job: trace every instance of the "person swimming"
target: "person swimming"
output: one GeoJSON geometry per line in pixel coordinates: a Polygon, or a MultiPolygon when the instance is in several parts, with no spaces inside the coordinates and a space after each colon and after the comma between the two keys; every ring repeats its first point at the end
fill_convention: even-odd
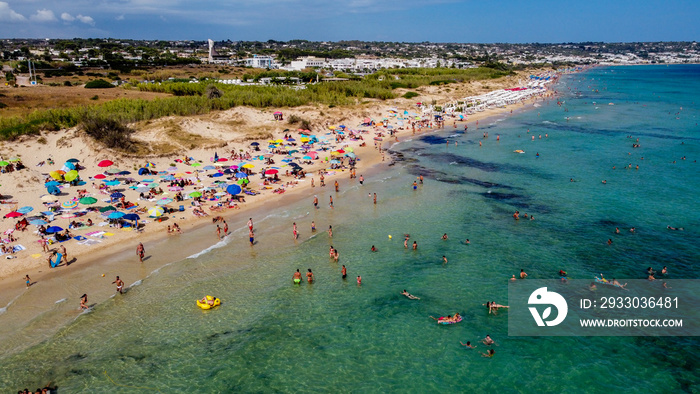
{"type": "Polygon", "coordinates": [[[413,295],[409,293],[404,289],[402,293],[400,293],[410,299],[415,300],[420,300],[420,298],[413,295]]]}

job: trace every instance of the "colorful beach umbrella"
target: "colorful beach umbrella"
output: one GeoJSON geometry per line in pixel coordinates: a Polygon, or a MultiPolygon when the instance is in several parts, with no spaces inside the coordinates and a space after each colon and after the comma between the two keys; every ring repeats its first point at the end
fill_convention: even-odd
{"type": "Polygon", "coordinates": [[[275,169],[269,169],[265,171],[265,174],[268,175],[273,175],[278,173],[279,171],[275,169]]]}
{"type": "Polygon", "coordinates": [[[40,226],[49,223],[42,219],[36,219],[31,221],[28,223],[31,225],[40,226]]]}
{"type": "Polygon", "coordinates": [[[58,180],[62,180],[63,178],[63,174],[65,174],[65,172],[61,170],[57,170],[55,171],[51,171],[49,174],[52,178],[58,180]]]}
{"type": "Polygon", "coordinates": [[[33,211],[33,207],[29,206],[25,206],[18,209],[17,208],[17,212],[24,214],[28,213],[32,211],[33,211]]]}
{"type": "Polygon", "coordinates": [[[107,206],[99,208],[99,212],[103,213],[106,212],[111,211],[115,211],[117,210],[114,206],[108,205],[110,206],[107,206]]]}
{"type": "Polygon", "coordinates": [[[163,215],[164,213],[164,208],[159,206],[157,206],[150,208],[148,211],[149,216],[154,217],[159,217],[163,215]]]}
{"type": "Polygon", "coordinates": [[[104,179],[107,177],[103,174],[98,174],[92,177],[95,179],[104,179]]]}
{"type": "Polygon", "coordinates": [[[68,200],[70,201],[66,201],[60,205],[64,208],[71,209],[77,207],[78,203],[79,202],[72,200],[68,200]]]}
{"type": "Polygon", "coordinates": [[[165,205],[170,203],[173,202],[173,199],[169,198],[162,198],[157,201],[156,204],[161,205],[165,205]]]}
{"type": "Polygon", "coordinates": [[[22,216],[23,214],[16,211],[11,211],[13,212],[10,212],[3,217],[7,218],[13,218],[22,216]]]}
{"type": "Polygon", "coordinates": [[[247,163],[248,164],[244,164],[242,167],[244,168],[251,169],[255,167],[253,164],[247,163]]]}
{"type": "Polygon", "coordinates": [[[46,233],[50,234],[57,233],[64,230],[62,229],[64,228],[57,226],[51,226],[46,229],[46,233]]]}
{"type": "Polygon", "coordinates": [[[108,167],[113,165],[114,163],[112,161],[108,160],[103,160],[98,163],[98,167],[108,167]]]}

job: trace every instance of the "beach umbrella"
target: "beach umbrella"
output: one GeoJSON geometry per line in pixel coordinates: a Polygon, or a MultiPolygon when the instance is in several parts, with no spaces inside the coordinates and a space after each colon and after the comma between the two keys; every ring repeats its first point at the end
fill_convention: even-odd
{"type": "Polygon", "coordinates": [[[157,206],[150,208],[148,211],[149,216],[154,217],[159,217],[163,215],[164,214],[164,210],[163,208],[159,206],[157,206]]]}
{"type": "Polygon", "coordinates": [[[104,184],[110,186],[116,186],[121,184],[120,181],[116,180],[112,180],[108,181],[105,181],[104,184]]]}
{"type": "Polygon", "coordinates": [[[10,212],[3,217],[7,218],[13,218],[22,216],[23,214],[16,211],[11,211],[13,212],[10,212]]]}
{"type": "Polygon", "coordinates": [[[65,162],[63,167],[69,170],[75,170],[75,165],[73,163],[67,162],[65,162]]]}
{"type": "Polygon", "coordinates": [[[59,182],[55,181],[52,181],[45,183],[45,187],[54,186],[59,186],[60,184],[59,182]]]}
{"type": "Polygon", "coordinates": [[[169,188],[170,191],[180,191],[185,190],[182,187],[178,186],[174,186],[169,188]]]}
{"type": "Polygon", "coordinates": [[[103,213],[105,212],[112,211],[116,211],[116,208],[114,206],[108,205],[110,206],[107,206],[99,208],[99,212],[103,213]]]}
{"type": "Polygon", "coordinates": [[[345,155],[345,156],[355,159],[353,158],[357,158],[356,157],[355,153],[350,152],[345,155]]]}
{"type": "Polygon", "coordinates": [[[165,205],[170,203],[174,201],[170,198],[162,198],[157,201],[156,204],[161,205],[165,205]]]}
{"type": "Polygon", "coordinates": [[[4,167],[10,164],[9,162],[2,160],[4,161],[0,161],[0,166],[3,167],[4,167]]]}
{"type": "Polygon", "coordinates": [[[354,152],[354,149],[351,147],[346,147],[345,150],[347,152],[354,152]]]}
{"type": "Polygon", "coordinates": [[[58,226],[51,226],[46,229],[46,233],[50,234],[57,233],[64,230],[64,229],[58,226]]]}
{"type": "Polygon", "coordinates": [[[152,189],[157,187],[160,185],[157,183],[150,183],[148,186],[148,188],[152,189]]]}
{"type": "Polygon", "coordinates": [[[280,171],[273,169],[269,169],[265,171],[265,174],[268,175],[273,175],[278,173],[280,171]]]}
{"type": "Polygon", "coordinates": [[[114,163],[112,161],[108,160],[103,160],[98,163],[98,167],[108,167],[113,165],[114,163]]]}
{"type": "Polygon", "coordinates": [[[72,159],[68,159],[67,162],[71,163],[75,163],[79,162],[79,160],[74,158],[70,158],[72,159]]]}
{"type": "Polygon", "coordinates": [[[60,194],[60,189],[56,186],[52,185],[47,187],[47,191],[49,194],[56,195],[60,194]]]}
{"type": "Polygon", "coordinates": [[[136,187],[135,190],[138,193],[145,193],[149,191],[149,188],[145,186],[138,186],[140,187],[136,187]]]}
{"type": "Polygon", "coordinates": [[[202,193],[197,191],[195,191],[190,193],[189,192],[189,196],[194,198],[198,197],[201,197],[202,195],[202,193]]]}
{"type": "Polygon", "coordinates": [[[308,156],[303,156],[303,158],[301,159],[308,160],[312,160],[312,157],[311,157],[307,155],[308,156]]]}
{"type": "Polygon", "coordinates": [[[249,182],[249,180],[247,179],[239,179],[236,183],[240,185],[248,184],[249,182]]]}
{"type": "Polygon", "coordinates": [[[126,213],[115,211],[113,212],[111,212],[107,217],[110,219],[117,219],[122,218],[125,214],[126,213]]]}
{"type": "Polygon", "coordinates": [[[51,171],[49,174],[51,177],[57,180],[62,180],[63,178],[62,176],[65,172],[61,170],[57,170],[55,171],[51,171]]]}
{"type": "Polygon", "coordinates": [[[176,166],[171,166],[173,167],[170,167],[166,170],[169,171],[173,172],[178,170],[176,166]]]}
{"type": "Polygon", "coordinates": [[[216,195],[214,196],[221,197],[227,195],[227,193],[225,192],[218,192],[214,194],[216,195]]]}
{"type": "Polygon", "coordinates": [[[151,162],[147,162],[145,165],[145,167],[155,167],[155,164],[151,162]]]}
{"type": "Polygon", "coordinates": [[[17,208],[17,212],[22,213],[20,214],[25,214],[30,212],[33,211],[33,207],[29,206],[25,206],[18,209],[17,208]]]}
{"type": "Polygon", "coordinates": [[[308,152],[308,156],[310,156],[314,159],[317,159],[318,157],[318,152],[314,151],[310,151],[312,152],[308,152]]]}
{"type": "Polygon", "coordinates": [[[50,194],[48,194],[40,197],[40,199],[44,202],[54,202],[58,200],[58,198],[57,197],[50,194]]]}
{"type": "Polygon", "coordinates": [[[244,168],[251,169],[255,167],[253,164],[248,163],[248,164],[243,165],[242,167],[244,168]]]}
{"type": "Polygon", "coordinates": [[[74,170],[71,170],[64,175],[64,180],[68,182],[70,182],[74,180],[78,177],[78,172],[74,170]]]}
{"type": "Polygon", "coordinates": [[[226,188],[226,192],[232,195],[234,195],[239,194],[242,190],[242,188],[238,185],[230,185],[226,188]]]}
{"type": "Polygon", "coordinates": [[[258,146],[261,145],[257,142],[253,142],[249,145],[254,146],[258,146]]]}
{"type": "Polygon", "coordinates": [[[193,167],[198,167],[202,165],[202,164],[198,162],[195,162],[190,165],[193,167]]]}
{"type": "Polygon", "coordinates": [[[92,177],[95,179],[104,179],[107,177],[103,174],[98,174],[92,177]]]}
{"type": "Polygon", "coordinates": [[[150,174],[150,170],[149,170],[146,168],[139,168],[138,172],[137,173],[138,175],[149,174],[150,174]]]}
{"type": "Polygon", "coordinates": [[[338,164],[341,163],[337,160],[330,160],[330,163],[333,164],[338,164]]]}
{"type": "Polygon", "coordinates": [[[122,219],[127,220],[140,220],[140,216],[134,213],[130,213],[128,214],[124,214],[126,215],[122,216],[122,219]]]}
{"type": "Polygon", "coordinates": [[[118,199],[124,197],[124,194],[120,192],[115,192],[111,194],[110,193],[110,198],[113,199],[118,199]]]}
{"type": "Polygon", "coordinates": [[[105,171],[108,174],[114,175],[119,173],[123,170],[121,170],[117,168],[112,168],[114,169],[109,169],[105,171]]]}
{"type": "Polygon", "coordinates": [[[29,222],[30,226],[31,225],[39,226],[47,224],[47,223],[45,220],[41,219],[36,219],[29,222]]]}
{"type": "Polygon", "coordinates": [[[217,172],[217,173],[210,175],[213,177],[221,177],[225,174],[221,173],[217,172]]]}
{"type": "Polygon", "coordinates": [[[125,171],[121,171],[116,174],[118,175],[122,175],[120,176],[129,175],[132,173],[129,171],[123,170],[125,171]]]}
{"type": "Polygon", "coordinates": [[[208,166],[203,167],[203,170],[215,170],[216,168],[217,167],[210,165],[206,165],[208,166]]]}
{"type": "Polygon", "coordinates": [[[96,203],[98,201],[96,198],[92,197],[84,197],[79,200],[80,204],[89,205],[96,203]]]}
{"type": "Polygon", "coordinates": [[[78,204],[78,202],[77,201],[69,200],[65,202],[60,205],[64,208],[70,209],[75,208],[78,204]]]}
{"type": "Polygon", "coordinates": [[[249,175],[243,172],[238,172],[235,174],[236,178],[247,178],[248,176],[249,175]]]}
{"type": "Polygon", "coordinates": [[[162,176],[162,180],[163,179],[167,181],[174,181],[176,178],[172,175],[164,175],[166,176],[162,176]]]}

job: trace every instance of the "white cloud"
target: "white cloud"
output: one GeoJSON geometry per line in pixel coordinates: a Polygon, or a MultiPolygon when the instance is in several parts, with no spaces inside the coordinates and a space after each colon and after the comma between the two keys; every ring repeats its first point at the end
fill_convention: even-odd
{"type": "Polygon", "coordinates": [[[75,17],[74,17],[68,13],[65,12],[61,14],[61,18],[62,20],[67,22],[71,22],[75,20],[75,17]]]}
{"type": "Polygon", "coordinates": [[[120,14],[122,15],[118,15],[115,19],[115,20],[120,21],[124,20],[125,18],[124,14],[120,14]]]}
{"type": "Polygon", "coordinates": [[[84,16],[79,14],[79,15],[76,16],[76,20],[77,19],[83,23],[88,24],[94,26],[95,24],[94,20],[92,17],[88,16],[84,16]]]}
{"type": "Polygon", "coordinates": [[[57,19],[54,14],[53,11],[46,9],[40,9],[42,10],[37,10],[36,14],[30,16],[31,21],[42,22],[49,22],[56,21],[57,19]]]}
{"type": "Polygon", "coordinates": [[[0,21],[7,22],[15,22],[26,21],[26,18],[22,15],[12,10],[7,2],[0,2],[0,21]]]}

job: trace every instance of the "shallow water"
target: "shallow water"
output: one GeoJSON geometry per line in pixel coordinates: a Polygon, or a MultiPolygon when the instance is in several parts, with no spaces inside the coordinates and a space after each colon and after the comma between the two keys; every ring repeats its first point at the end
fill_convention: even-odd
{"type": "MultiPolygon", "coordinates": [[[[646,266],[669,266],[671,278],[698,278],[696,239],[700,216],[694,206],[699,188],[696,160],[700,152],[696,92],[700,87],[700,67],[696,66],[605,67],[566,77],[557,85],[564,106],[549,101],[534,109],[476,125],[470,122],[468,134],[449,129],[414,138],[391,148],[401,160],[381,174],[367,178],[364,187],[342,178],[340,193],[319,189],[320,209],[314,210],[310,199],[256,217],[256,246],[249,247],[245,229],[237,230],[221,245],[161,268],[128,291],[94,307],[38,345],[6,354],[0,360],[0,388],[4,391],[40,385],[51,379],[68,392],[138,392],[143,390],[221,392],[315,391],[362,392],[435,392],[443,389],[505,391],[595,391],[624,390],[633,392],[698,390],[696,338],[535,338],[507,336],[507,312],[492,316],[480,305],[489,300],[507,303],[507,279],[524,268],[532,278],[554,278],[561,268],[574,278],[591,278],[600,272],[621,278],[644,278],[646,266]],[[484,346],[465,351],[458,341],[477,343],[488,333],[498,342],[494,359],[481,358],[484,346]],[[207,293],[221,297],[223,305],[212,311],[200,311],[193,302],[207,293]],[[295,269],[313,269],[317,283],[293,286],[290,279],[295,269]],[[429,316],[444,316],[459,311],[466,319],[458,325],[438,326],[429,316]],[[418,242],[418,251],[403,249],[403,234],[418,242]],[[339,264],[327,258],[330,244],[340,250],[339,264]],[[514,210],[536,216],[534,220],[512,220],[514,210]],[[399,294],[403,288],[422,298],[412,302],[399,294]],[[426,183],[414,191],[411,183],[422,173],[426,183]],[[292,222],[299,224],[300,240],[292,239],[292,222]],[[340,278],[340,264],[348,267],[348,280],[340,278]],[[665,226],[684,227],[685,231],[668,231],[665,226]],[[336,208],[326,206],[332,192],[336,208]],[[377,206],[367,194],[377,192],[377,206]],[[641,148],[631,148],[638,136],[641,148]],[[318,232],[308,229],[314,219],[318,232]],[[333,239],[325,232],[332,224],[333,239]]],[[[31,325],[45,324],[41,315],[31,325]]]]}

